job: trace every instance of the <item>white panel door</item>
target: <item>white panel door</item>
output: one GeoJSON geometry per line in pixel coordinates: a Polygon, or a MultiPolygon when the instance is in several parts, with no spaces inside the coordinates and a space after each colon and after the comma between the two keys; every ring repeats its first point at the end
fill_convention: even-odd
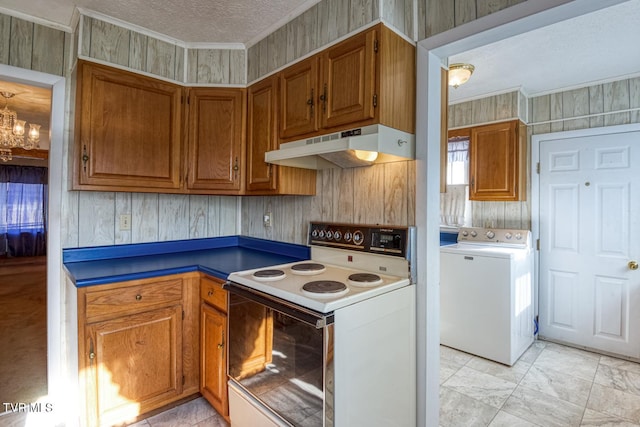
{"type": "Polygon", "coordinates": [[[635,358],[640,358],[640,270],[633,270],[633,261],[640,261],[640,131],[541,141],[540,146],[540,242],[539,308],[540,336],[635,358]]]}

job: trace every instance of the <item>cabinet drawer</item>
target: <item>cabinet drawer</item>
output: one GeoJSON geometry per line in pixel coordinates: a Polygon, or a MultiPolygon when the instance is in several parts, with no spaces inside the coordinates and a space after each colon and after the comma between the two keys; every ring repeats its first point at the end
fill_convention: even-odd
{"type": "Polygon", "coordinates": [[[226,313],[227,311],[227,292],[222,289],[222,281],[204,277],[201,280],[201,284],[200,291],[202,300],[226,313]]]}
{"type": "Polygon", "coordinates": [[[113,317],[130,312],[139,312],[152,307],[158,307],[171,305],[173,303],[180,303],[182,299],[182,292],[183,286],[182,279],[172,279],[168,280],[155,282],[144,282],[124,287],[116,287],[103,290],[99,290],[91,292],[87,292],[85,300],[86,317],[89,321],[95,318],[113,317]]]}

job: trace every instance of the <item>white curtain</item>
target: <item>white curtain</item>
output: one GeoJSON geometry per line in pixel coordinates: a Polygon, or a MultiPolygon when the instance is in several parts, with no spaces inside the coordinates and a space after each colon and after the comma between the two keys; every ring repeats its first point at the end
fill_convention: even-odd
{"type": "Polygon", "coordinates": [[[458,226],[464,225],[465,221],[466,206],[468,198],[468,185],[464,184],[458,185],[447,185],[446,192],[440,194],[440,206],[441,224],[445,225],[458,226]]]}

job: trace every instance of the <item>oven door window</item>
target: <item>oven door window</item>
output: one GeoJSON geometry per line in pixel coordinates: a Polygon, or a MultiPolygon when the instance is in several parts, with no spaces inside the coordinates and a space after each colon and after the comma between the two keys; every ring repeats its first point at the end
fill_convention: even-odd
{"type": "Polygon", "coordinates": [[[231,294],[229,312],[229,375],[256,398],[278,415],[294,425],[302,424],[313,426],[323,426],[323,417],[331,415],[324,412],[325,393],[324,389],[325,373],[324,353],[332,346],[328,345],[333,326],[317,328],[266,306],[235,294],[231,294]]]}

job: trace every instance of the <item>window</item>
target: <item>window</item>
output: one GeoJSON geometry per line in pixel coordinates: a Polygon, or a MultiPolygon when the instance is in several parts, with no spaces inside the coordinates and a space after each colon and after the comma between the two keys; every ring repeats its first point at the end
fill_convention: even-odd
{"type": "Polygon", "coordinates": [[[47,201],[47,177],[48,173],[46,168],[5,165],[0,165],[0,255],[13,257],[26,256],[40,256],[46,254],[46,223],[47,201]]]}
{"type": "Polygon", "coordinates": [[[471,223],[471,205],[469,199],[469,136],[457,136],[448,138],[447,163],[447,181],[446,192],[441,194],[440,209],[441,221],[441,225],[448,226],[469,226],[471,223]]]}
{"type": "Polygon", "coordinates": [[[448,140],[447,185],[469,184],[469,137],[453,137],[448,140]]]}

